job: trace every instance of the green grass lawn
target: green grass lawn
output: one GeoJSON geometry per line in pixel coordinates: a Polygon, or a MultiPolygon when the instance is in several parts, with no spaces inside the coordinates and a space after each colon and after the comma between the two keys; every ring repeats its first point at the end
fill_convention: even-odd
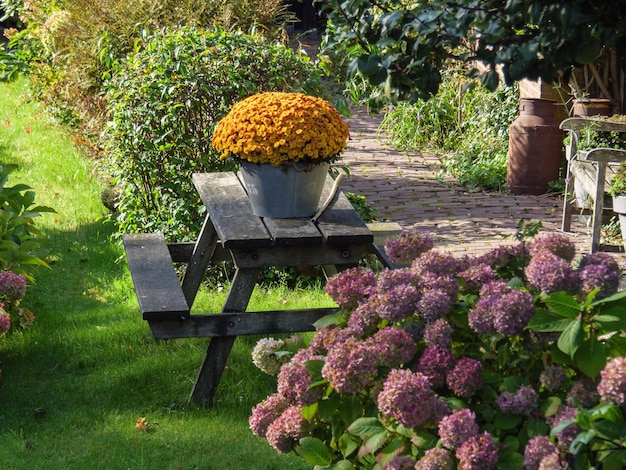
{"type": "MultiPolygon", "coordinates": [[[[0,162],[19,164],[19,170],[11,176],[9,184],[26,183],[36,191],[36,203],[53,207],[58,212],[44,215],[37,222],[48,238],[50,269],[40,269],[22,304],[36,315],[34,327],[0,338],[0,359],[3,376],[0,386],[0,469],[308,469],[295,455],[278,455],[266,442],[253,436],[248,428],[249,409],[275,390],[275,379],[254,368],[249,355],[258,337],[238,338],[211,409],[204,409],[186,403],[208,343],[206,339],[155,341],[140,314],[123,252],[100,200],[100,185],[94,171],[95,162],[84,156],[58,127],[51,123],[40,104],[28,101],[28,82],[23,79],[0,87],[0,162]],[[135,422],[144,416],[149,424],[148,431],[137,430],[135,422]]],[[[294,292],[280,289],[255,294],[250,308],[261,309],[333,305],[320,289],[294,292]]],[[[203,291],[198,299],[203,308],[218,308],[225,294],[203,291]]]]}

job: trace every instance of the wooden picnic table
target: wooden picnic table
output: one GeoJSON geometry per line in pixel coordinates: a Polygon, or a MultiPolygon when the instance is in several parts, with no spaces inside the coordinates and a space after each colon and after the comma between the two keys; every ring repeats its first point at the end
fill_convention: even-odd
{"type": "MultiPolygon", "coordinates": [[[[163,234],[157,233],[124,235],[123,240],[129,266],[143,319],[148,322],[155,339],[211,337],[206,355],[189,399],[200,405],[211,404],[233,344],[238,335],[299,332],[314,330],[314,323],[321,317],[336,312],[337,308],[318,308],[256,312],[245,312],[262,268],[273,266],[322,266],[340,269],[357,265],[366,250],[373,252],[387,264],[383,254],[373,243],[373,235],[345,196],[339,191],[329,207],[315,223],[308,219],[276,219],[255,217],[243,186],[236,174],[230,172],[193,174],[193,182],[207,210],[206,218],[196,243],[166,243],[163,234]],[[196,296],[209,264],[228,259],[234,261],[235,273],[221,313],[190,313],[196,296]],[[175,268],[175,263],[186,263],[186,269],[181,283],[175,268]]],[[[331,193],[332,180],[329,176],[322,201],[331,193]]]]}

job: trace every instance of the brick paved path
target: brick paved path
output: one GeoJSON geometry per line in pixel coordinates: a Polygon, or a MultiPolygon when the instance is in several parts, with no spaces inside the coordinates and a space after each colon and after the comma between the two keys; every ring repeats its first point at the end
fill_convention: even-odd
{"type": "MultiPolygon", "coordinates": [[[[511,236],[515,233],[519,220],[523,218],[529,221],[541,220],[543,226],[541,233],[559,231],[561,222],[562,198],[551,195],[532,196],[468,191],[459,185],[450,177],[438,178],[439,162],[438,157],[416,153],[397,152],[385,142],[384,136],[379,134],[378,129],[382,116],[370,116],[364,109],[358,108],[348,122],[351,128],[351,140],[342,160],[350,168],[351,176],[342,182],[342,190],[364,195],[368,203],[377,210],[378,219],[397,222],[404,228],[413,228],[433,234],[436,246],[458,255],[466,253],[481,254],[503,244],[515,243],[511,236]]],[[[567,235],[575,242],[579,253],[588,253],[590,245],[590,228],[579,221],[572,221],[572,233],[567,235]]],[[[623,267],[626,257],[621,253],[615,253],[623,267]]]]}

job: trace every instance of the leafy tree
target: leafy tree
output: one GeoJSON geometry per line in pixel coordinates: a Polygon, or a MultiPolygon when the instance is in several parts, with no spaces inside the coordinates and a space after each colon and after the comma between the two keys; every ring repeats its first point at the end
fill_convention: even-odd
{"type": "MultiPolygon", "coordinates": [[[[621,0],[369,0],[328,0],[325,5],[332,34],[326,47],[334,51],[342,49],[354,57],[348,68],[349,75],[362,74],[375,88],[369,104],[378,109],[383,103],[426,98],[436,93],[441,82],[441,70],[447,59],[457,59],[469,65],[469,75],[480,78],[483,84],[493,91],[498,85],[500,71],[507,84],[525,78],[545,80],[549,84],[561,75],[566,80],[572,67],[593,61],[604,47],[612,47],[619,51],[626,47],[626,2],[621,0]],[[487,68],[480,72],[473,65],[478,61],[487,68]]],[[[621,57],[621,68],[626,70],[626,56],[621,57]]]]}

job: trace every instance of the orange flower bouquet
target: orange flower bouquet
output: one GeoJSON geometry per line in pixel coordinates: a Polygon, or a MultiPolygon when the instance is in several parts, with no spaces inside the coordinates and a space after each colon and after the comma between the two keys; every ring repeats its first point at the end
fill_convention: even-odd
{"type": "Polygon", "coordinates": [[[268,92],[253,95],[235,104],[229,113],[219,121],[213,135],[212,142],[215,149],[222,153],[221,158],[233,157],[255,163],[263,163],[279,166],[287,162],[297,163],[301,162],[310,163],[331,162],[339,157],[341,153],[346,147],[349,130],[336,109],[326,100],[300,93],[278,92],[268,92]]]}

